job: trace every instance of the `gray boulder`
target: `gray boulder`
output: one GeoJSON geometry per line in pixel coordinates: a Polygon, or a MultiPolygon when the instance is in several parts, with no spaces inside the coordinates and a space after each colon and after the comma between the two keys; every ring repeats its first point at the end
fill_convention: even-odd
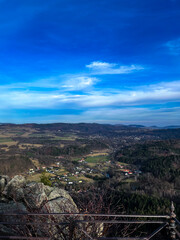
{"type": "Polygon", "coordinates": [[[4,196],[8,197],[6,198],[11,198],[15,200],[16,201],[22,200],[23,198],[23,188],[26,184],[26,181],[24,177],[20,175],[16,175],[15,177],[11,179],[5,187],[3,192],[2,192],[4,196]]]}
{"type": "Polygon", "coordinates": [[[39,209],[42,205],[43,203],[47,201],[47,197],[45,192],[44,189],[44,185],[43,183],[39,183],[33,182],[28,184],[27,184],[24,189],[23,194],[24,192],[24,201],[28,208],[32,210],[37,209],[39,209]]]}
{"type": "Polygon", "coordinates": [[[7,185],[9,181],[9,177],[5,175],[1,175],[0,178],[0,196],[4,190],[6,185],[7,185]]]}
{"type": "Polygon", "coordinates": [[[72,201],[66,198],[60,197],[59,198],[53,199],[47,202],[43,207],[41,211],[43,212],[58,213],[66,213],[64,212],[68,213],[77,212],[78,214],[78,210],[77,207],[74,202],[75,201],[72,201]]]}
{"type": "MultiPolygon", "coordinates": [[[[51,215],[53,216],[49,216],[46,221],[47,222],[50,224],[46,226],[46,229],[42,229],[41,227],[41,232],[39,232],[40,236],[47,235],[56,239],[64,239],[64,236],[66,236],[68,240],[70,236],[70,231],[69,227],[67,228],[63,225],[60,224],[64,222],[68,223],[72,223],[76,218],[77,217],[71,216],[51,215]],[[53,225],[50,223],[55,223],[58,225],[53,225]]],[[[58,213],[78,213],[78,209],[73,200],[70,200],[73,198],[58,197],[47,201],[47,202],[43,207],[41,210],[41,212],[58,213]]],[[[80,239],[80,237],[76,238],[79,239],[80,239]]],[[[53,196],[56,196],[57,192],[56,194],[53,196]]],[[[65,194],[68,195],[68,193],[65,194]]],[[[78,234],[77,232],[76,235],[78,234]]]]}
{"type": "Polygon", "coordinates": [[[47,196],[48,201],[62,197],[63,198],[69,199],[72,203],[73,201],[73,199],[71,197],[68,192],[62,189],[55,187],[44,186],[44,189],[47,196]]]}

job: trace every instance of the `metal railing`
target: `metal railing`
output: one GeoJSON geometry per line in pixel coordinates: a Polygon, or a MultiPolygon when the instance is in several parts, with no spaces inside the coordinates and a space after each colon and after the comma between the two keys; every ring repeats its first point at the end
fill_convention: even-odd
{"type": "MultiPolygon", "coordinates": [[[[171,206],[171,210],[169,215],[132,215],[110,214],[101,214],[79,213],[5,213],[0,215],[0,230],[5,227],[5,228],[14,230],[15,232],[19,232],[18,236],[14,234],[10,236],[8,234],[4,234],[4,236],[0,236],[0,239],[29,239],[33,240],[58,239],[64,239],[73,240],[73,239],[92,240],[149,240],[153,238],[160,232],[165,228],[167,235],[167,239],[180,239],[180,234],[177,229],[178,226],[180,226],[180,222],[176,218],[174,211],[174,206],[172,202],[171,206]],[[143,226],[146,224],[156,225],[156,229],[151,232],[148,236],[132,237],[123,236],[121,237],[113,236],[115,237],[107,237],[104,230],[110,225],[110,227],[120,225],[127,226],[134,225],[143,226]]],[[[128,228],[126,234],[128,236],[128,228]]],[[[136,232],[137,228],[134,228],[136,232]]]]}

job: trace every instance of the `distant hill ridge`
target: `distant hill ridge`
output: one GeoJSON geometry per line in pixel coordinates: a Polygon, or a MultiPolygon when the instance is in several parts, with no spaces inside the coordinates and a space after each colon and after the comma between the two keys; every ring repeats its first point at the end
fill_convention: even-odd
{"type": "Polygon", "coordinates": [[[162,126],[162,127],[154,125],[152,126],[148,126],[136,124],[131,124],[127,125],[123,124],[109,124],[91,123],[65,123],[61,122],[59,123],[26,123],[22,124],[10,123],[0,123],[0,126],[21,126],[38,127],[61,127],[64,129],[71,127],[69,128],[77,128],[82,127],[80,128],[89,127],[87,128],[93,127],[97,128],[95,127],[101,128],[105,127],[109,129],[124,128],[144,128],[161,129],[169,129],[180,128],[180,125],[176,125],[162,126]]]}

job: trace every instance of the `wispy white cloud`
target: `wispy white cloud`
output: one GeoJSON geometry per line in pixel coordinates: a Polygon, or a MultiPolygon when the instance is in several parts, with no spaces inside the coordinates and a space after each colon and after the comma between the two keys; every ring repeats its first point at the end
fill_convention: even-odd
{"type": "Polygon", "coordinates": [[[122,106],[133,105],[152,104],[156,104],[175,101],[180,101],[180,81],[176,81],[174,82],[162,83],[151,85],[146,86],[142,86],[137,89],[135,89],[130,91],[124,90],[125,91],[119,90],[108,92],[107,90],[101,91],[96,91],[92,92],[85,96],[85,95],[81,96],[81,100],[79,102],[80,105],[88,107],[92,107],[99,106],[99,107],[106,106],[122,106]]]}
{"type": "MultiPolygon", "coordinates": [[[[180,117],[180,107],[163,108],[159,109],[152,108],[152,105],[174,102],[180,102],[180,81],[174,81],[172,82],[164,82],[151,85],[141,86],[135,89],[127,91],[127,90],[108,89],[99,91],[94,89],[88,88],[80,94],[76,94],[71,91],[65,91],[60,89],[55,90],[44,88],[45,89],[32,90],[24,88],[9,87],[9,85],[0,87],[0,103],[1,101],[0,110],[0,119],[3,119],[3,112],[7,115],[8,111],[22,109],[30,110],[45,109],[57,110],[60,109],[80,109],[82,113],[76,114],[46,115],[41,117],[41,110],[38,117],[28,117],[28,122],[53,122],[57,121],[66,122],[88,122],[111,123],[121,123],[132,124],[136,123],[149,125],[158,125],[161,121],[161,125],[178,124],[180,117]]],[[[76,81],[71,87],[72,80],[64,88],[80,89],[87,85],[92,85],[91,79],[78,79],[82,85],[75,87],[76,81]]],[[[16,121],[16,114],[13,119],[12,121],[16,121]]],[[[18,117],[16,122],[19,122],[18,117]]]]}
{"type": "Polygon", "coordinates": [[[169,41],[165,44],[166,48],[167,46],[171,54],[176,55],[180,55],[180,38],[176,39],[171,41],[169,41]]]}
{"type": "Polygon", "coordinates": [[[99,78],[84,75],[70,74],[72,75],[66,74],[68,75],[60,75],[39,80],[30,82],[20,82],[9,84],[4,85],[0,85],[0,90],[7,89],[22,89],[39,88],[42,90],[53,89],[62,90],[64,91],[69,90],[71,91],[76,90],[80,90],[87,89],[91,87],[101,80],[97,79],[99,78]]]}
{"type": "Polygon", "coordinates": [[[96,69],[101,69],[106,68],[104,69],[109,68],[115,67],[118,65],[114,63],[101,62],[99,61],[95,61],[93,62],[88,65],[86,65],[87,68],[96,69]]]}
{"type": "Polygon", "coordinates": [[[70,90],[81,90],[86,89],[94,85],[98,82],[98,79],[94,77],[84,76],[75,76],[73,77],[69,77],[71,78],[67,80],[62,86],[64,88],[70,90]]]}
{"type": "Polygon", "coordinates": [[[46,91],[45,89],[49,90],[51,89],[55,89],[63,91],[67,91],[86,90],[90,89],[103,79],[101,79],[93,76],[95,75],[112,74],[127,74],[138,71],[144,69],[144,67],[137,65],[121,66],[115,63],[111,63],[96,61],[98,62],[93,62],[88,65],[86,65],[86,69],[83,73],[75,74],[68,74],[52,76],[42,79],[38,79],[34,81],[26,82],[18,82],[5,85],[0,85],[0,90],[7,89],[27,89],[38,88],[42,90],[46,91]],[[91,70],[90,72],[86,70],[88,69],[87,68],[91,70]]]}
{"type": "Polygon", "coordinates": [[[66,96],[62,94],[56,94],[55,92],[51,93],[36,92],[30,91],[19,91],[21,90],[15,91],[16,90],[10,91],[8,90],[1,93],[0,98],[1,104],[0,108],[3,109],[8,109],[6,108],[13,109],[33,109],[31,108],[38,109],[48,109],[55,108],[58,103],[59,105],[59,101],[61,98],[62,102],[65,97],[66,99],[66,96]]]}
{"type": "MultiPolygon", "coordinates": [[[[131,90],[130,91],[124,90],[112,90],[108,91],[108,89],[99,91],[97,90],[89,90],[85,91],[80,94],[75,94],[72,92],[58,90],[44,91],[44,89],[40,91],[35,91],[23,89],[11,89],[3,87],[3,91],[0,87],[0,103],[1,101],[0,109],[10,108],[17,109],[21,108],[24,109],[34,108],[51,109],[61,108],[65,107],[70,108],[73,106],[77,108],[92,108],[96,107],[121,106],[131,106],[149,104],[157,104],[171,102],[180,102],[180,81],[175,81],[173,82],[159,83],[154,85],[142,86],[137,89],[131,90]]],[[[87,85],[92,83],[90,81],[87,85]]],[[[75,88],[73,85],[72,87],[74,90],[75,88]]],[[[79,89],[79,85],[76,89],[79,89]]]]}
{"type": "Polygon", "coordinates": [[[143,66],[137,65],[122,66],[118,64],[114,63],[110,63],[97,61],[95,61],[85,66],[91,70],[93,74],[99,75],[108,74],[128,74],[136,71],[143,70],[144,68],[143,66]]]}

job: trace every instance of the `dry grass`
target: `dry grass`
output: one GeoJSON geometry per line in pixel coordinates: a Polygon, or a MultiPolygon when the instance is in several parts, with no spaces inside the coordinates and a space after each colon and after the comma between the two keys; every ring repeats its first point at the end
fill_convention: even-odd
{"type": "Polygon", "coordinates": [[[64,168],[62,168],[58,170],[57,173],[57,174],[61,175],[62,174],[68,174],[69,172],[64,168]]]}
{"type": "Polygon", "coordinates": [[[96,166],[98,164],[96,163],[87,163],[89,167],[93,167],[92,168],[96,166]]]}
{"type": "Polygon", "coordinates": [[[94,153],[86,155],[88,157],[101,156],[107,156],[109,154],[106,152],[96,152],[98,153],[94,153]]]}
{"type": "Polygon", "coordinates": [[[122,162],[118,162],[118,164],[124,166],[128,166],[129,164],[122,162]]]}
{"type": "Polygon", "coordinates": [[[19,143],[15,141],[8,142],[4,141],[6,142],[0,142],[0,145],[7,145],[9,147],[10,146],[17,145],[19,143]]]}
{"type": "Polygon", "coordinates": [[[33,129],[28,129],[30,128],[26,129],[22,129],[26,132],[22,135],[20,136],[24,137],[29,137],[30,134],[37,133],[37,130],[33,129]]]}
{"type": "Polygon", "coordinates": [[[94,182],[94,180],[86,177],[85,176],[81,176],[77,179],[79,180],[83,180],[87,182],[92,183],[94,182]]]}
{"type": "Polygon", "coordinates": [[[53,140],[57,140],[58,142],[58,140],[71,141],[75,141],[77,137],[73,136],[70,137],[66,137],[54,136],[53,140]]]}
{"type": "Polygon", "coordinates": [[[4,138],[8,137],[6,133],[6,135],[2,133],[0,133],[0,138],[3,138],[6,137],[4,138]]]}
{"type": "Polygon", "coordinates": [[[7,151],[6,152],[10,151],[9,150],[9,148],[8,147],[4,147],[0,149],[7,151]]]}
{"type": "Polygon", "coordinates": [[[35,167],[40,168],[41,166],[38,160],[39,159],[30,159],[34,165],[35,167]]]}
{"type": "Polygon", "coordinates": [[[18,145],[20,149],[26,149],[26,147],[41,147],[44,145],[40,144],[36,144],[22,143],[24,144],[20,144],[18,145]]]}
{"type": "MultiPolygon", "coordinates": [[[[39,182],[40,182],[40,178],[42,174],[40,173],[35,173],[30,175],[29,175],[26,177],[27,181],[32,182],[32,181],[39,182]]],[[[49,173],[47,174],[51,177],[55,177],[56,175],[49,173]]]]}
{"type": "Polygon", "coordinates": [[[84,176],[72,176],[68,178],[72,181],[78,182],[76,181],[84,181],[90,183],[94,183],[94,180],[90,178],[88,178],[84,176]]]}
{"type": "Polygon", "coordinates": [[[10,132],[0,132],[0,138],[4,138],[15,137],[16,135],[14,133],[10,132]]]}
{"type": "Polygon", "coordinates": [[[29,129],[23,128],[19,128],[12,130],[8,130],[8,129],[4,131],[5,130],[0,131],[0,138],[3,137],[18,137],[16,136],[28,137],[29,135],[30,134],[36,132],[37,132],[37,130],[31,129],[27,128],[29,129]]]}
{"type": "Polygon", "coordinates": [[[40,180],[41,174],[39,173],[36,174],[28,175],[26,179],[28,180],[26,181],[30,181],[31,183],[31,181],[40,182],[40,180]]]}

